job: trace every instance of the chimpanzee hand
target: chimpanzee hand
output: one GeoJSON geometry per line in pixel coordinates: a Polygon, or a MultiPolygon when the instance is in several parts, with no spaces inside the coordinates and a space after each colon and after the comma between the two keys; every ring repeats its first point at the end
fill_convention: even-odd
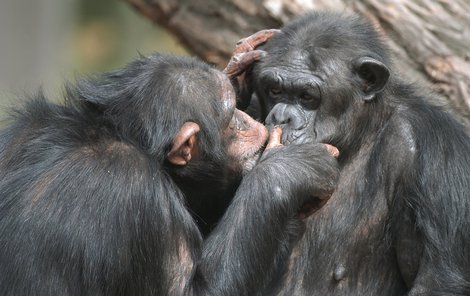
{"type": "Polygon", "coordinates": [[[287,146],[282,145],[280,141],[282,132],[281,128],[274,128],[271,133],[267,147],[258,165],[258,169],[262,169],[266,179],[270,180],[273,187],[275,196],[284,199],[289,199],[287,202],[294,206],[294,210],[298,210],[302,205],[304,209],[306,203],[310,203],[314,198],[321,201],[330,197],[336,186],[336,182],[339,174],[336,158],[339,154],[338,149],[330,145],[318,143],[304,143],[299,145],[295,144],[287,146]]]}
{"type": "Polygon", "coordinates": [[[265,52],[261,50],[256,50],[256,47],[264,43],[272,37],[276,33],[281,30],[271,29],[269,30],[263,30],[256,33],[237,42],[236,47],[229,62],[223,71],[230,79],[237,93],[237,104],[238,108],[244,110],[249,105],[250,101],[248,97],[251,96],[251,92],[245,80],[245,73],[252,64],[264,56],[265,52]]]}
{"type": "Polygon", "coordinates": [[[333,192],[338,177],[337,160],[327,152],[325,144],[292,144],[285,146],[280,144],[282,130],[274,129],[266,152],[256,166],[244,176],[230,205],[219,223],[205,242],[202,264],[198,266],[200,274],[204,276],[206,283],[211,283],[215,289],[206,295],[264,295],[258,287],[267,287],[271,284],[272,276],[279,271],[279,262],[286,262],[293,246],[303,234],[307,224],[297,218],[303,218],[303,205],[315,197],[327,197],[333,192]]]}

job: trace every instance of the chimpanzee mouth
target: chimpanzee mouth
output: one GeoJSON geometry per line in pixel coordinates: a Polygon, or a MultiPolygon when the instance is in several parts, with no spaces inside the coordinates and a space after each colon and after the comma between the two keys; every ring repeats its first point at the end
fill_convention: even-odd
{"type": "Polygon", "coordinates": [[[244,158],[243,171],[243,175],[244,175],[253,169],[258,162],[266,148],[267,144],[268,143],[265,143],[259,147],[259,149],[244,158]]]}
{"type": "Polygon", "coordinates": [[[248,158],[255,160],[254,161],[257,163],[261,157],[263,153],[266,148],[266,144],[263,144],[257,151],[253,153],[251,157],[248,158]]]}
{"type": "Polygon", "coordinates": [[[309,200],[303,204],[298,213],[300,219],[305,219],[312,215],[319,210],[326,204],[329,199],[329,197],[325,198],[322,198],[314,197],[309,200]]]}
{"type": "Polygon", "coordinates": [[[306,139],[304,131],[294,131],[294,132],[287,134],[283,135],[281,141],[282,144],[286,146],[287,146],[291,144],[300,144],[304,143],[306,139]]]}

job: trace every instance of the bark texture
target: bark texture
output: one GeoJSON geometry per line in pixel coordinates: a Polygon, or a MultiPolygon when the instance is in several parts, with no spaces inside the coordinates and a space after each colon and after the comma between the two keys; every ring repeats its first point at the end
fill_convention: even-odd
{"type": "Polygon", "coordinates": [[[470,0],[361,0],[357,1],[347,0],[126,0],[140,12],[157,24],[166,28],[174,34],[188,50],[205,60],[222,68],[226,64],[237,41],[261,29],[278,28],[295,16],[312,10],[352,11],[367,17],[385,34],[390,37],[390,45],[394,53],[397,66],[406,78],[421,81],[443,96],[444,101],[463,123],[470,127],[470,0]]]}

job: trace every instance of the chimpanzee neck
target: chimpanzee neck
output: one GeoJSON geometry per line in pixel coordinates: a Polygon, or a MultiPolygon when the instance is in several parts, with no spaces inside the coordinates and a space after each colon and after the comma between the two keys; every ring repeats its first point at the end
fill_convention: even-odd
{"type": "Polygon", "coordinates": [[[215,226],[224,213],[231,201],[241,180],[241,174],[233,172],[221,167],[205,167],[204,172],[195,173],[194,170],[198,170],[204,167],[200,164],[194,163],[194,165],[180,170],[171,170],[170,174],[177,185],[182,191],[185,197],[186,207],[193,217],[203,235],[206,236],[215,226]],[[202,174],[204,178],[199,178],[202,174]],[[196,178],[193,176],[199,176],[196,178]]]}
{"type": "Polygon", "coordinates": [[[336,144],[340,152],[340,162],[345,162],[357,156],[358,152],[369,150],[379,138],[382,133],[387,127],[390,121],[391,116],[395,112],[393,107],[386,103],[380,101],[376,102],[364,103],[364,109],[360,112],[355,112],[355,117],[359,119],[353,122],[354,128],[350,127],[351,123],[348,123],[343,126],[341,134],[344,135],[338,139],[336,144]]]}
{"type": "Polygon", "coordinates": [[[204,189],[202,186],[198,188],[194,188],[185,194],[187,207],[198,226],[203,236],[206,237],[211,232],[225,212],[229,205],[236,191],[237,185],[228,186],[223,190],[215,188],[215,186],[209,184],[205,184],[204,189]],[[208,188],[213,188],[213,192],[208,192],[208,188]]]}

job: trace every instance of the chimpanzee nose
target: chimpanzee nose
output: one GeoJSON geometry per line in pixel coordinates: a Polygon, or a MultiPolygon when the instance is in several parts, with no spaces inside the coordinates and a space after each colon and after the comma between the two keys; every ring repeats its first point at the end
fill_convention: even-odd
{"type": "Polygon", "coordinates": [[[267,125],[283,125],[287,126],[292,129],[296,130],[303,129],[306,124],[306,120],[304,114],[301,109],[297,106],[292,104],[279,103],[276,104],[268,115],[265,121],[267,125]]]}

